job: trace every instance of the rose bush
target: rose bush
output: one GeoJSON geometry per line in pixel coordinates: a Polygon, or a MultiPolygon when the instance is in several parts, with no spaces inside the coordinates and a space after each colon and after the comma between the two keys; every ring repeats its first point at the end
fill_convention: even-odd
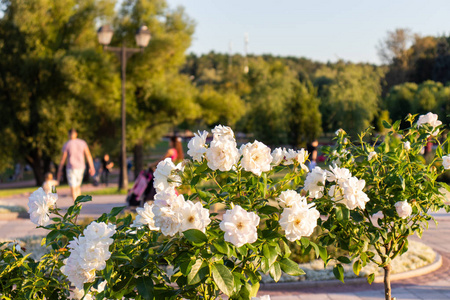
{"type": "MultiPolygon", "coordinates": [[[[283,272],[295,276],[304,273],[290,258],[289,242],[295,242],[306,253],[312,251],[326,263],[332,259],[325,248],[331,245],[350,254],[335,258],[342,263],[354,261],[353,268],[356,274],[367,262],[372,261],[385,269],[389,283],[389,261],[407,250],[408,236],[416,232],[420,235],[430,217],[429,212],[446,206],[439,190],[448,186],[435,180],[449,165],[445,153],[449,153],[449,142],[440,142],[441,124],[433,115],[424,115],[416,125],[412,116],[408,118],[411,128],[400,130],[399,122],[385,125],[390,131],[382,143],[368,143],[365,139],[369,132],[364,132],[356,144],[343,130],[337,131],[337,146],[327,150],[329,168],[316,167],[308,173],[306,151],[281,148],[273,150],[257,140],[238,147],[230,127],[218,126],[212,130],[213,138],[210,144],[206,142],[207,132],[200,132],[187,144],[192,158],[176,165],[169,159],[160,162],[155,172],[155,186],[157,190],[154,203],[138,208],[135,220],[129,215],[120,214],[123,208],[115,208],[83,228],[76,223],[82,204],[92,199],[83,195],[63,214],[57,206],[56,195],[37,191],[30,196],[30,214],[33,222],[50,231],[42,243],[53,249],[36,262],[14,247],[1,246],[0,275],[1,296],[7,299],[70,299],[70,286],[76,299],[213,299],[225,294],[232,299],[250,299],[257,296],[262,273],[268,273],[277,282],[283,272]],[[418,154],[429,138],[439,144],[432,165],[426,165],[418,154]],[[308,239],[316,226],[320,226],[319,242],[308,239]],[[374,260],[376,252],[381,261],[374,260]]],[[[335,276],[343,281],[343,266],[338,263],[334,268],[335,276]]]]}
{"type": "MultiPolygon", "coordinates": [[[[354,261],[353,269],[356,274],[369,262],[374,263],[385,270],[385,299],[391,300],[390,275],[392,259],[408,250],[408,237],[415,233],[420,237],[433,217],[429,214],[442,208],[449,209],[442,189],[449,190],[449,186],[442,182],[438,182],[437,178],[449,168],[446,154],[450,152],[449,137],[442,139],[442,124],[433,113],[421,115],[415,123],[415,116],[409,115],[405,120],[410,126],[404,130],[400,129],[400,120],[392,125],[384,121],[385,128],[389,131],[387,136],[370,139],[370,128],[362,133],[357,141],[351,143],[351,139],[343,130],[337,131],[337,145],[324,151],[329,154],[328,163],[335,166],[328,171],[327,181],[323,186],[325,195],[316,197],[316,206],[322,215],[327,215],[328,219],[320,224],[324,231],[321,239],[322,245],[332,245],[350,253],[350,259],[343,257],[338,259],[345,264],[354,261]],[[429,142],[434,142],[437,147],[430,164],[426,164],[420,152],[429,142]]],[[[343,268],[339,263],[334,270],[336,277],[343,279],[343,268]]],[[[368,277],[369,282],[373,282],[374,274],[368,277]]]]}
{"type": "MultiPolygon", "coordinates": [[[[39,189],[30,198],[30,212],[37,224],[51,231],[43,242],[51,247],[52,271],[41,272],[43,282],[60,281],[66,284],[57,289],[41,286],[9,284],[0,277],[3,285],[2,296],[6,297],[43,299],[52,297],[63,299],[69,298],[69,285],[73,287],[73,297],[88,299],[215,299],[224,293],[233,299],[248,299],[256,297],[262,272],[270,274],[276,282],[283,272],[294,276],[304,274],[295,262],[289,259],[290,251],[287,241],[298,241],[306,253],[312,250],[326,260],[327,256],[326,249],[312,241],[305,242],[316,226],[319,218],[319,213],[304,195],[300,195],[306,168],[307,152],[303,150],[281,149],[275,150],[273,156],[269,147],[257,141],[243,145],[238,150],[232,129],[225,126],[218,126],[212,130],[213,138],[210,144],[206,143],[207,132],[197,133],[188,145],[191,158],[176,166],[169,158],[160,162],[155,171],[155,185],[157,192],[154,203],[137,209],[137,215],[134,222],[130,216],[118,217],[122,209],[117,207],[83,229],[75,223],[83,203],[91,200],[89,196],[79,197],[63,216],[57,206],[55,195],[42,193],[39,189]],[[165,270],[171,265],[174,273],[169,276],[165,270]]],[[[24,257],[14,249],[4,249],[3,254],[10,254],[8,262],[17,261],[10,267],[23,276],[28,276],[24,270],[37,263],[28,257],[24,257]]]]}

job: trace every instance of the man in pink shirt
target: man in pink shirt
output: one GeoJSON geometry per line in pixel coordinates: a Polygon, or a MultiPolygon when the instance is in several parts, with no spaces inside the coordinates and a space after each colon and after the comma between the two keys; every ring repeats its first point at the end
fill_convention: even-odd
{"type": "Polygon", "coordinates": [[[86,142],[83,140],[77,138],[77,133],[75,129],[71,129],[69,132],[69,140],[64,145],[62,150],[63,154],[59,165],[57,177],[58,183],[61,179],[62,173],[62,169],[67,158],[66,173],[69,185],[70,186],[73,200],[75,200],[81,193],[80,187],[81,185],[85,169],[85,160],[84,156],[86,156],[89,166],[89,173],[92,177],[95,173],[95,170],[92,157],[86,142]]]}

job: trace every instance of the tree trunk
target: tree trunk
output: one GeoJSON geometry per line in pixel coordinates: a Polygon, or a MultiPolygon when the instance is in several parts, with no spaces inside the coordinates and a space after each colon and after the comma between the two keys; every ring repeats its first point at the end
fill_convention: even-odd
{"type": "Polygon", "coordinates": [[[42,164],[42,160],[40,156],[36,153],[34,153],[29,156],[25,157],[27,162],[31,167],[35,178],[36,186],[40,186],[43,184],[44,180],[44,170],[42,164]]]}
{"type": "Polygon", "coordinates": [[[141,141],[139,143],[134,146],[134,178],[136,179],[141,171],[142,171],[144,167],[143,158],[143,145],[141,141]]]}
{"type": "Polygon", "coordinates": [[[385,296],[385,300],[391,300],[391,285],[390,281],[391,265],[389,264],[384,267],[384,278],[385,296]]]}

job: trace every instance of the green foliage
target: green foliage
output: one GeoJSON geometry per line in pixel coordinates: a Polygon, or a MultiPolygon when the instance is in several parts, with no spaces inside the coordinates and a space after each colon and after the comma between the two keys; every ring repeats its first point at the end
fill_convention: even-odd
{"type": "Polygon", "coordinates": [[[340,62],[334,66],[328,67],[323,67],[316,71],[315,76],[325,83],[319,88],[321,100],[320,109],[322,116],[322,122],[325,132],[333,131],[343,127],[350,133],[356,133],[361,131],[368,127],[378,112],[380,103],[381,92],[380,81],[383,75],[382,70],[373,66],[360,64],[347,64],[340,62]]]}
{"type": "MultiPolygon", "coordinates": [[[[199,202],[210,211],[211,222],[204,232],[193,228],[171,236],[165,236],[159,231],[151,231],[146,225],[138,228],[133,226],[131,216],[120,214],[124,207],[114,208],[97,219],[96,222],[115,223],[117,229],[113,237],[114,241],[110,248],[111,254],[103,270],[97,270],[95,280],[84,285],[85,293],[89,292],[97,299],[180,299],[215,299],[224,294],[233,299],[249,299],[257,294],[261,277],[261,272],[270,274],[276,282],[280,279],[282,272],[294,276],[305,274],[291,258],[291,250],[279,224],[279,215],[283,208],[271,202],[287,189],[295,189],[302,184],[305,171],[296,159],[293,164],[277,166],[260,176],[245,171],[238,163],[235,169],[225,172],[211,170],[205,160],[199,163],[193,161],[186,164],[183,172],[175,171],[181,176],[183,185],[177,189],[189,192],[183,196],[192,201],[199,202]],[[255,212],[261,220],[257,230],[257,241],[238,246],[225,240],[225,236],[219,225],[222,219],[214,212],[217,205],[224,205],[226,209],[231,209],[237,205],[249,212],[255,212]],[[99,292],[91,290],[106,280],[106,289],[99,292]],[[201,189],[202,183],[206,183],[207,189],[201,189]],[[173,270],[170,276],[168,270],[169,266],[173,270]],[[279,172],[285,175],[281,177],[275,174],[279,172]]],[[[12,258],[9,253],[16,251],[6,248],[0,251],[3,259],[0,263],[14,271],[0,273],[0,283],[6,284],[1,296],[23,299],[27,298],[28,289],[18,289],[13,286],[18,279],[27,278],[26,282],[38,282],[40,287],[46,287],[33,294],[35,299],[49,298],[47,291],[54,293],[61,299],[67,299],[69,295],[69,284],[60,270],[64,260],[69,256],[68,245],[70,241],[81,237],[84,226],[75,224],[82,204],[92,200],[90,196],[80,196],[64,215],[58,207],[52,208],[51,212],[57,216],[44,228],[50,231],[42,243],[52,248],[46,259],[36,262],[27,257],[27,265],[38,265],[54,271],[34,274],[35,269],[22,270],[23,258],[17,255],[12,258]],[[55,283],[59,283],[58,289],[54,288],[55,283]]],[[[304,252],[314,252],[326,262],[329,254],[324,247],[303,237],[299,247],[304,252]]]]}
{"type": "MultiPolygon", "coordinates": [[[[415,234],[421,236],[424,230],[428,228],[428,222],[434,218],[429,214],[443,208],[449,209],[439,188],[449,189],[447,185],[437,181],[438,176],[445,171],[441,161],[442,157],[447,153],[449,139],[442,141],[439,133],[435,136],[429,135],[434,129],[428,125],[419,127],[413,123],[415,116],[409,115],[405,121],[410,125],[405,130],[400,129],[400,120],[392,125],[384,121],[384,127],[389,131],[382,142],[377,139],[372,143],[365,142],[366,137],[371,134],[369,129],[361,133],[358,140],[354,143],[350,142],[350,137],[345,132],[341,131],[336,139],[337,143],[335,147],[329,151],[329,162],[339,163],[341,168],[347,168],[353,176],[365,181],[365,192],[370,200],[366,204],[364,209],[358,208],[350,211],[343,204],[334,204],[329,197],[324,197],[317,206],[321,213],[330,216],[322,225],[327,234],[322,235],[321,240],[324,245],[333,245],[338,248],[348,251],[350,257],[355,263],[353,267],[356,274],[370,261],[381,267],[387,267],[396,256],[401,255],[407,250],[409,236],[415,234]],[[430,164],[426,164],[420,153],[421,149],[428,143],[429,139],[437,145],[437,151],[430,164]],[[396,209],[396,202],[407,201],[412,208],[412,213],[402,218],[396,209]],[[370,152],[377,153],[369,161],[368,157],[370,152]],[[410,149],[403,143],[410,142],[410,149]]],[[[342,280],[342,273],[339,266],[334,271],[336,277],[342,280]]],[[[344,263],[348,263],[347,259],[337,259],[344,263]]],[[[373,281],[373,276],[369,276],[369,282],[373,281]]]]}
{"type": "Polygon", "coordinates": [[[322,132],[321,121],[321,115],[319,108],[320,101],[317,97],[317,89],[309,82],[296,84],[294,88],[294,94],[287,104],[286,110],[290,112],[288,120],[289,138],[289,144],[297,147],[300,145],[305,146],[307,143],[319,138],[322,132]]]}
{"type": "MultiPolygon", "coordinates": [[[[390,114],[393,119],[399,119],[409,113],[414,114],[418,113],[422,114],[430,111],[438,114],[441,120],[446,123],[448,110],[450,101],[450,87],[442,85],[441,83],[428,80],[420,84],[410,83],[401,84],[393,87],[385,99],[384,102],[390,114]]],[[[405,122],[402,126],[408,126],[405,122]]]]}

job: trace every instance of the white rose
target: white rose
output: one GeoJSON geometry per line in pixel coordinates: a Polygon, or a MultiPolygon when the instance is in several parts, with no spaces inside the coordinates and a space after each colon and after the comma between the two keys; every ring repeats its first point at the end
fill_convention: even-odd
{"type": "Polygon", "coordinates": [[[226,140],[230,140],[234,141],[234,133],[232,129],[230,127],[221,125],[217,125],[212,131],[213,135],[213,141],[221,140],[225,139],[226,140]]]}
{"type": "Polygon", "coordinates": [[[50,222],[49,211],[55,204],[58,198],[57,194],[51,193],[46,194],[42,187],[38,189],[30,195],[28,204],[31,223],[32,222],[37,225],[42,226],[47,226],[50,222]]]}
{"type": "Polygon", "coordinates": [[[213,170],[230,171],[234,165],[238,163],[240,157],[238,149],[236,147],[236,142],[233,140],[225,139],[220,140],[212,141],[209,147],[206,152],[206,156],[208,163],[208,167],[213,170]]]}
{"type": "Polygon", "coordinates": [[[207,130],[202,132],[198,131],[198,133],[194,134],[194,137],[189,141],[187,154],[191,156],[195,161],[201,162],[206,151],[206,139],[208,134],[207,130]]]}
{"type": "Polygon", "coordinates": [[[309,170],[305,163],[307,159],[309,154],[308,153],[305,149],[302,149],[297,151],[290,149],[286,152],[285,156],[286,160],[283,164],[286,165],[290,165],[294,163],[294,161],[297,161],[300,165],[303,170],[307,172],[309,172],[309,170]]]}
{"type": "Polygon", "coordinates": [[[172,162],[171,158],[167,158],[162,161],[158,163],[157,167],[154,173],[154,185],[156,192],[161,191],[166,189],[170,187],[176,187],[181,185],[181,178],[177,175],[172,173],[178,170],[182,170],[181,164],[177,165],[177,166],[172,162]]]}
{"type": "Polygon", "coordinates": [[[327,180],[330,182],[337,182],[338,184],[343,182],[344,181],[348,180],[351,176],[351,174],[349,170],[345,168],[340,168],[336,166],[330,168],[331,171],[327,171],[327,180]]]}
{"type": "Polygon", "coordinates": [[[103,222],[97,223],[99,222],[92,222],[85,228],[84,232],[84,236],[89,240],[102,243],[110,243],[110,245],[113,241],[111,238],[114,234],[116,230],[116,225],[112,224],[107,224],[103,222]]]}
{"type": "Polygon", "coordinates": [[[304,236],[309,236],[313,233],[314,229],[317,225],[317,221],[320,215],[316,208],[312,207],[313,203],[306,206],[299,206],[298,204],[294,204],[291,208],[285,208],[280,217],[280,225],[285,232],[288,240],[292,242],[299,239],[304,236]]]}
{"type": "Polygon", "coordinates": [[[423,115],[419,116],[419,118],[417,122],[418,127],[420,127],[424,125],[424,124],[428,124],[432,129],[432,135],[435,136],[438,134],[439,130],[435,129],[437,127],[441,125],[443,123],[442,122],[438,120],[438,115],[430,112],[425,115],[423,115]]]}
{"type": "Polygon", "coordinates": [[[209,210],[202,206],[201,202],[196,202],[195,205],[192,201],[188,200],[189,201],[185,201],[183,208],[179,210],[181,222],[182,222],[179,231],[181,233],[187,230],[192,229],[197,229],[203,232],[205,232],[206,227],[209,225],[211,221],[209,215],[209,210]]]}
{"type": "Polygon", "coordinates": [[[410,204],[405,200],[406,201],[401,201],[396,203],[395,206],[398,216],[404,219],[410,216],[412,212],[412,208],[410,204]]]}
{"type": "Polygon", "coordinates": [[[238,204],[231,210],[227,210],[225,214],[223,215],[223,219],[220,224],[220,229],[225,232],[224,238],[226,239],[224,240],[233,244],[237,247],[240,247],[247,243],[254,243],[257,239],[257,226],[259,225],[260,219],[254,212],[248,212],[243,209],[238,204]]]}
{"type": "Polygon", "coordinates": [[[179,232],[182,220],[180,218],[180,214],[175,210],[170,207],[163,206],[159,206],[155,205],[152,209],[154,216],[154,223],[156,227],[160,228],[162,234],[166,236],[173,236],[179,232]]]}
{"type": "Polygon", "coordinates": [[[164,235],[169,236],[174,236],[178,231],[179,233],[182,223],[182,216],[181,212],[185,206],[186,202],[183,195],[174,196],[170,189],[156,195],[155,196],[155,202],[152,211],[154,215],[153,219],[154,221],[154,226],[159,228],[164,235]]]}
{"type": "Polygon", "coordinates": [[[447,155],[442,157],[443,163],[444,168],[445,170],[450,169],[450,155],[447,155]]]}
{"type": "Polygon", "coordinates": [[[304,183],[304,189],[309,192],[310,196],[317,199],[322,197],[323,195],[324,187],[327,176],[326,171],[321,169],[320,167],[315,167],[307,176],[304,183]]]}
{"type": "Polygon", "coordinates": [[[343,198],[342,202],[351,210],[357,207],[361,209],[365,209],[365,204],[370,200],[366,194],[362,191],[365,186],[365,181],[359,179],[355,177],[351,177],[350,179],[346,180],[343,184],[343,198]]]}
{"type": "Polygon", "coordinates": [[[343,188],[339,185],[338,184],[330,187],[328,194],[331,198],[331,200],[337,202],[342,200],[344,195],[343,192],[343,188]]]}
{"type": "Polygon", "coordinates": [[[284,148],[275,148],[277,149],[273,150],[272,154],[271,154],[273,158],[271,163],[274,165],[278,165],[282,162],[285,157],[286,153],[286,149],[284,148]]]}
{"type": "Polygon", "coordinates": [[[137,208],[136,211],[138,215],[137,215],[135,220],[131,226],[134,227],[141,227],[145,225],[147,225],[151,231],[157,231],[160,229],[159,228],[155,226],[154,219],[154,215],[152,210],[154,205],[150,205],[147,203],[145,203],[143,208],[141,207],[137,208]]]}
{"type": "Polygon", "coordinates": [[[369,161],[376,157],[377,157],[377,153],[373,151],[369,153],[368,158],[369,161]]]}
{"type": "Polygon", "coordinates": [[[286,207],[290,207],[294,205],[296,203],[300,205],[304,205],[301,203],[306,203],[306,198],[297,193],[296,191],[292,190],[287,190],[280,193],[279,197],[276,198],[277,201],[284,203],[286,207]]]}
{"type": "Polygon", "coordinates": [[[407,141],[403,143],[405,150],[408,151],[411,149],[411,146],[409,141],[407,141]]]}
{"type": "Polygon", "coordinates": [[[241,164],[244,170],[251,172],[256,175],[260,176],[262,172],[270,171],[271,167],[271,163],[273,158],[271,155],[271,149],[259,141],[255,141],[254,143],[248,143],[242,146],[240,150],[242,156],[241,164]]]}
{"type": "Polygon", "coordinates": [[[172,187],[169,187],[169,188],[159,191],[155,194],[154,199],[154,204],[160,206],[170,206],[173,201],[178,197],[176,190],[172,187]]]}
{"type": "Polygon", "coordinates": [[[96,270],[103,270],[106,266],[106,260],[110,259],[111,253],[109,250],[110,245],[115,241],[111,238],[115,233],[116,225],[93,222],[83,230],[83,235],[73,239],[68,246],[70,254],[68,258],[64,261],[64,265],[61,269],[62,273],[66,275],[70,282],[78,289],[83,289],[83,283],[92,282],[95,280],[95,274],[96,270]]]}

